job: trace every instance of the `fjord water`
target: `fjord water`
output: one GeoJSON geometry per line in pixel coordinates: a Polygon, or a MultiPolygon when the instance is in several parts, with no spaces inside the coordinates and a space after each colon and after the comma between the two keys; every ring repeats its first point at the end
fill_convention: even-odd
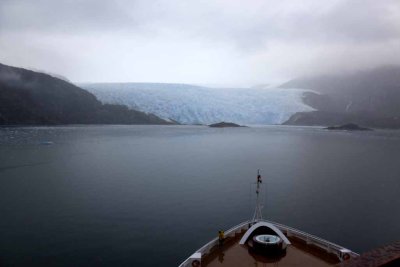
{"type": "Polygon", "coordinates": [[[225,229],[250,218],[253,208],[252,185],[255,181],[257,169],[261,169],[265,188],[264,213],[267,218],[311,233],[359,252],[400,239],[400,131],[343,132],[327,131],[320,128],[279,126],[219,129],[196,126],[78,126],[72,127],[0,128],[0,266],[176,266],[196,249],[215,236],[220,229],[225,229]]]}

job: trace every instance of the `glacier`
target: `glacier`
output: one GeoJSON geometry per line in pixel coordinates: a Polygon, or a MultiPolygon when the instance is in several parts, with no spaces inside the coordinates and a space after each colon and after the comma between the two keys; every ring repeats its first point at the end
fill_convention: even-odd
{"type": "Polygon", "coordinates": [[[265,88],[217,88],[183,84],[145,83],[86,83],[77,85],[93,93],[102,103],[117,104],[122,104],[134,109],[148,113],[152,113],[162,118],[184,124],[209,124],[224,121],[247,125],[257,125],[280,124],[287,120],[292,115],[297,112],[312,111],[313,109],[302,102],[302,95],[306,90],[301,89],[265,88]]]}

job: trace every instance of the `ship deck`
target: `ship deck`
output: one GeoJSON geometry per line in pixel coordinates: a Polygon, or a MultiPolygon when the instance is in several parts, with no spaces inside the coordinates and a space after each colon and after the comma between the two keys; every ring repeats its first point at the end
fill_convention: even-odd
{"type": "Polygon", "coordinates": [[[223,245],[219,245],[218,238],[215,238],[196,251],[196,252],[182,263],[179,267],[198,266],[247,266],[333,266],[341,266],[346,261],[358,258],[358,254],[336,244],[293,228],[277,223],[265,220],[260,220],[256,222],[247,221],[233,227],[225,232],[225,236],[223,245]],[[260,235],[270,234],[277,235],[282,241],[279,252],[266,253],[256,249],[253,241],[254,237],[260,235]]]}
{"type": "Polygon", "coordinates": [[[201,266],[208,266],[212,267],[217,266],[266,266],[270,265],[277,266],[334,266],[340,262],[337,257],[312,245],[308,245],[304,242],[296,238],[292,237],[288,238],[292,244],[287,247],[286,254],[282,257],[278,259],[273,259],[250,253],[248,249],[247,245],[240,245],[238,240],[243,236],[244,232],[237,234],[221,247],[217,247],[204,257],[201,266]]]}

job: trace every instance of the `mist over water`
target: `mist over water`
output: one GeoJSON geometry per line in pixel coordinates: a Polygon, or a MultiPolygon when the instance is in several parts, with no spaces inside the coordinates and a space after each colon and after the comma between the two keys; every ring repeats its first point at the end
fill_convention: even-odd
{"type": "Polygon", "coordinates": [[[176,266],[194,251],[216,235],[218,230],[226,229],[251,217],[253,209],[251,185],[255,180],[257,169],[261,169],[266,194],[264,212],[266,218],[306,231],[359,252],[396,240],[400,234],[400,215],[396,208],[400,203],[400,132],[379,130],[368,132],[333,132],[311,127],[282,127],[278,126],[220,129],[191,126],[81,126],[67,127],[0,128],[0,266],[155,266],[161,263],[165,266],[176,266]]]}

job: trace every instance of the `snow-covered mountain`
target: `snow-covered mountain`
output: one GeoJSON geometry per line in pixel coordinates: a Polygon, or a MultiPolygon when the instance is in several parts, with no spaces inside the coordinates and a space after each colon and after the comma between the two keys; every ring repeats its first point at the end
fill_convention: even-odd
{"type": "Polygon", "coordinates": [[[304,90],[296,89],[264,88],[213,88],[182,84],[130,83],[87,83],[78,85],[96,95],[98,99],[104,103],[114,103],[123,104],[140,111],[154,114],[162,118],[173,120],[187,124],[208,124],[225,121],[248,125],[251,124],[279,124],[287,120],[292,115],[297,112],[311,111],[313,109],[302,102],[302,94],[304,90]]]}

